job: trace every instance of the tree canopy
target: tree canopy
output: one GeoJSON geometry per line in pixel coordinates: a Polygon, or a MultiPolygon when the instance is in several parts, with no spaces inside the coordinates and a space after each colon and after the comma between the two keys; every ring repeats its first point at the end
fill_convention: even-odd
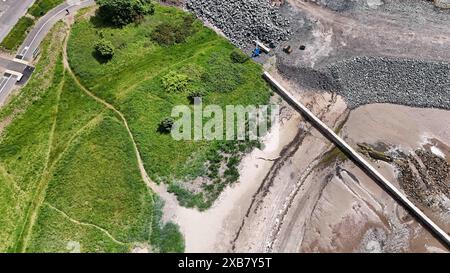
{"type": "Polygon", "coordinates": [[[101,39],[97,41],[94,46],[95,52],[100,58],[106,61],[111,59],[114,55],[114,48],[113,44],[109,41],[104,39],[101,39]]]}
{"type": "Polygon", "coordinates": [[[136,22],[143,18],[143,16],[153,14],[154,12],[154,5],[151,0],[95,0],[99,6],[99,15],[105,20],[113,25],[120,27],[124,26],[131,23],[136,22]]]}

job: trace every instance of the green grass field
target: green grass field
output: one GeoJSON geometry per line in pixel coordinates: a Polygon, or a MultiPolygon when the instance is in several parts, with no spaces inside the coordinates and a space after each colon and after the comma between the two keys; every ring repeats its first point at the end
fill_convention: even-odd
{"type": "Polygon", "coordinates": [[[65,31],[61,23],[44,42],[41,59],[32,78],[22,92],[0,112],[0,119],[11,122],[2,133],[0,140],[0,226],[0,252],[67,252],[71,251],[92,252],[127,252],[137,245],[149,246],[153,251],[184,251],[183,238],[174,224],[162,225],[156,217],[157,212],[153,205],[153,196],[141,178],[133,145],[124,125],[114,112],[87,95],[76,83],[74,79],[65,69],[62,62],[62,48],[65,31]]]}
{"type": "Polygon", "coordinates": [[[95,19],[78,19],[73,28],[68,47],[69,60],[72,68],[82,83],[96,95],[112,104],[123,113],[129,124],[142,156],[147,171],[153,180],[172,184],[171,189],[176,192],[184,205],[197,206],[203,209],[209,207],[223,186],[223,181],[218,181],[216,189],[200,195],[194,196],[183,190],[185,181],[207,174],[205,163],[208,154],[217,150],[218,144],[210,141],[176,141],[168,134],[157,133],[158,124],[163,118],[169,116],[174,105],[190,105],[185,93],[171,93],[163,88],[161,79],[171,71],[188,75],[191,80],[191,85],[209,91],[203,98],[204,104],[231,105],[251,105],[267,104],[270,96],[269,88],[261,77],[262,71],[260,66],[250,61],[243,64],[234,63],[229,59],[234,46],[211,30],[205,27],[197,20],[194,25],[193,34],[183,43],[167,46],[160,46],[150,38],[155,27],[162,23],[181,24],[186,14],[176,8],[156,6],[155,14],[146,18],[138,25],[130,25],[123,28],[104,27],[102,23],[95,19]],[[93,57],[93,46],[98,39],[107,39],[115,45],[116,53],[112,60],[106,63],[100,62],[93,57]]]}
{"type": "Polygon", "coordinates": [[[147,247],[154,252],[183,252],[184,239],[175,223],[161,223],[163,203],[147,186],[141,176],[133,142],[121,116],[102,100],[106,101],[124,115],[143,161],[145,168],[153,180],[168,183],[171,191],[176,193],[182,205],[207,209],[225,186],[238,178],[237,166],[241,156],[258,143],[241,142],[175,141],[170,135],[157,132],[160,119],[169,116],[173,105],[190,105],[187,93],[168,93],[163,86],[162,78],[172,72],[184,74],[190,78],[189,85],[205,90],[204,104],[217,104],[223,106],[230,104],[267,104],[271,92],[261,77],[261,67],[251,61],[241,64],[230,61],[230,53],[236,48],[196,20],[185,42],[169,46],[160,46],[152,40],[151,33],[160,23],[183,24],[186,14],[178,9],[157,5],[155,14],[144,19],[140,24],[133,24],[120,29],[103,26],[96,18],[87,18],[87,9],[81,12],[74,25],[68,43],[68,60],[75,75],[64,66],[63,48],[66,29],[62,23],[56,25],[42,45],[41,56],[31,79],[18,95],[0,111],[0,211],[0,252],[129,252],[136,246],[147,247]],[[99,61],[93,53],[95,41],[106,38],[115,45],[115,56],[108,62],[99,61]],[[215,182],[195,194],[187,190],[186,183],[199,176],[209,177],[215,182]],[[226,168],[224,174],[217,175],[220,163],[226,168]]]}
{"type": "Polygon", "coordinates": [[[37,67],[32,79],[22,92],[0,111],[0,117],[2,121],[9,121],[10,123],[2,133],[0,141],[0,171],[0,192],[2,196],[0,203],[1,216],[0,218],[2,229],[0,229],[0,252],[12,251],[16,243],[28,209],[38,181],[45,168],[45,160],[48,149],[51,124],[51,111],[54,109],[49,101],[56,99],[52,84],[53,78],[57,83],[63,76],[57,72],[55,64],[57,60],[58,52],[61,52],[60,43],[56,42],[50,42],[51,40],[58,41],[59,34],[56,30],[46,41],[43,47],[43,52],[48,57],[41,60],[37,67]]]}

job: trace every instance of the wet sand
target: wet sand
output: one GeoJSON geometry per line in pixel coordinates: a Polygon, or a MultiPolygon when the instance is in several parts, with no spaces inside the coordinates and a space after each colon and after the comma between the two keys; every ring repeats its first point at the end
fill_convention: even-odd
{"type": "MultiPolygon", "coordinates": [[[[300,193],[294,200],[293,205],[289,210],[275,241],[273,251],[288,252],[442,252],[446,249],[437,241],[383,190],[350,161],[335,163],[323,169],[319,168],[304,183],[308,196],[300,193]],[[307,188],[308,183],[316,185],[316,189],[307,188]]],[[[450,111],[427,109],[419,109],[395,105],[380,104],[361,107],[351,113],[341,133],[350,144],[364,142],[372,144],[382,142],[399,147],[404,151],[411,151],[423,146],[427,139],[433,139],[444,145],[450,141],[450,131],[444,124],[450,124],[450,111]]],[[[372,162],[383,175],[398,186],[395,167],[383,162],[372,162]]],[[[445,230],[450,230],[450,226],[443,221],[438,222],[445,230]]],[[[434,219],[440,217],[429,210],[423,210],[434,219]]]]}
{"type": "Polygon", "coordinates": [[[373,143],[378,141],[393,145],[399,146],[405,149],[413,149],[418,147],[429,139],[438,139],[450,147],[450,111],[435,109],[429,109],[415,108],[404,106],[388,104],[373,104],[360,107],[352,112],[345,127],[342,132],[342,136],[362,142],[373,143]]]}

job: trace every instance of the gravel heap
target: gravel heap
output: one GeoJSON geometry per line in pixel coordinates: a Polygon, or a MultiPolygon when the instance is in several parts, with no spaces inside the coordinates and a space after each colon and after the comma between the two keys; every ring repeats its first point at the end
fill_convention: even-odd
{"type": "Polygon", "coordinates": [[[429,107],[446,109],[450,109],[450,64],[441,62],[426,62],[417,60],[399,59],[375,57],[359,57],[336,63],[327,67],[332,78],[338,85],[336,92],[346,98],[350,107],[356,107],[364,104],[375,103],[390,103],[399,104],[417,107],[429,107]]]}
{"type": "Polygon", "coordinates": [[[333,63],[324,67],[315,69],[298,66],[297,67],[281,62],[277,63],[278,68],[283,75],[296,82],[305,89],[315,91],[327,91],[334,92],[344,97],[351,109],[362,105],[376,103],[388,103],[404,105],[415,107],[450,109],[450,63],[379,57],[357,57],[333,63]]]}
{"type": "Polygon", "coordinates": [[[259,40],[268,44],[272,43],[275,45],[281,41],[287,40],[291,33],[290,26],[290,20],[283,18],[279,12],[279,8],[271,5],[269,0],[186,0],[186,7],[194,13],[200,18],[209,22],[219,29],[236,45],[242,48],[246,47],[254,40],[259,40]]]}

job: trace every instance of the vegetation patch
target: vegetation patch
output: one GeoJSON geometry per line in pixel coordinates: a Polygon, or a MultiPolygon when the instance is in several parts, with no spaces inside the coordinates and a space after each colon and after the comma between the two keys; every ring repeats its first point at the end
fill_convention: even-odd
{"type": "Polygon", "coordinates": [[[270,89],[261,77],[262,68],[254,62],[233,62],[230,57],[235,47],[211,30],[205,27],[197,20],[186,23],[187,14],[177,8],[155,5],[154,15],[143,17],[138,24],[131,24],[118,28],[100,22],[98,17],[87,19],[79,17],[73,28],[69,42],[68,53],[71,66],[82,83],[97,96],[109,102],[122,112],[127,120],[144,162],[145,168],[154,181],[168,183],[183,205],[205,208],[209,207],[224,187],[228,184],[238,179],[239,175],[237,168],[243,153],[258,144],[253,142],[232,142],[224,144],[219,141],[195,141],[191,140],[175,141],[171,135],[159,130],[163,120],[171,116],[171,111],[174,106],[181,105],[192,107],[192,99],[197,94],[201,95],[204,105],[214,104],[224,108],[228,105],[267,105],[270,97],[270,89]],[[154,32],[163,24],[171,25],[176,29],[184,29],[185,40],[172,44],[162,44],[154,40],[154,32]],[[103,37],[111,41],[116,48],[114,57],[106,64],[99,63],[91,54],[95,41],[103,37]],[[193,190],[191,181],[201,177],[211,182],[195,186],[198,190],[193,190]],[[214,160],[221,159],[221,163],[209,162],[208,156],[214,160]],[[231,150],[236,152],[224,152],[222,148],[231,150]],[[116,46],[125,43],[125,46],[116,46]]]}
{"type": "Polygon", "coordinates": [[[49,11],[64,2],[64,0],[38,0],[34,2],[34,4],[29,8],[28,13],[30,14],[36,18],[42,17],[44,15],[49,11]]]}
{"type": "Polygon", "coordinates": [[[152,39],[157,43],[162,46],[168,46],[176,44],[185,42],[187,38],[193,33],[193,24],[195,20],[192,15],[184,15],[182,23],[172,22],[164,22],[158,25],[154,30],[151,35],[152,39]]]}
{"type": "Polygon", "coordinates": [[[56,64],[61,48],[61,25],[58,25],[45,41],[42,46],[42,52],[44,56],[36,67],[33,77],[17,97],[13,98],[10,103],[0,110],[0,120],[12,116],[12,120],[0,137],[0,192],[2,196],[0,204],[1,217],[0,242],[0,251],[15,251],[15,247],[25,222],[25,217],[40,177],[44,170],[49,143],[49,136],[52,120],[51,116],[54,109],[53,104],[57,96],[55,88],[51,87],[51,81],[60,82],[62,75],[56,64]]]}
{"type": "Polygon", "coordinates": [[[21,44],[24,40],[29,31],[34,24],[34,20],[29,17],[25,16],[19,19],[19,20],[4,39],[1,44],[1,47],[7,50],[16,50],[21,44]]]}
{"type": "Polygon", "coordinates": [[[323,157],[319,165],[324,166],[329,166],[331,163],[343,161],[347,160],[348,158],[340,149],[339,147],[334,147],[331,151],[327,152],[323,157]]]}
{"type": "Polygon", "coordinates": [[[153,4],[151,0],[96,0],[97,4],[99,5],[98,16],[102,18],[106,22],[110,24],[115,26],[122,27],[128,24],[142,20],[145,15],[153,14],[154,10],[153,4]]]}
{"type": "Polygon", "coordinates": [[[231,60],[235,63],[244,63],[250,59],[250,57],[239,49],[236,49],[232,51],[230,55],[231,60]]]}
{"type": "Polygon", "coordinates": [[[179,253],[184,252],[185,246],[185,242],[183,236],[182,236],[178,226],[170,222],[168,223],[162,223],[162,211],[164,204],[162,200],[158,197],[155,197],[154,200],[153,221],[151,241],[153,248],[153,252],[172,253],[179,253]]]}
{"type": "Polygon", "coordinates": [[[101,62],[106,62],[110,60],[111,60],[114,55],[115,49],[113,44],[109,41],[105,39],[100,39],[95,43],[94,48],[95,52],[94,53],[95,57],[101,62]]]}
{"type": "Polygon", "coordinates": [[[11,51],[17,50],[24,40],[26,36],[29,32],[37,20],[44,15],[49,11],[65,1],[63,0],[38,0],[28,9],[28,14],[20,18],[19,20],[8,34],[4,39],[0,45],[3,49],[11,51]]]}

